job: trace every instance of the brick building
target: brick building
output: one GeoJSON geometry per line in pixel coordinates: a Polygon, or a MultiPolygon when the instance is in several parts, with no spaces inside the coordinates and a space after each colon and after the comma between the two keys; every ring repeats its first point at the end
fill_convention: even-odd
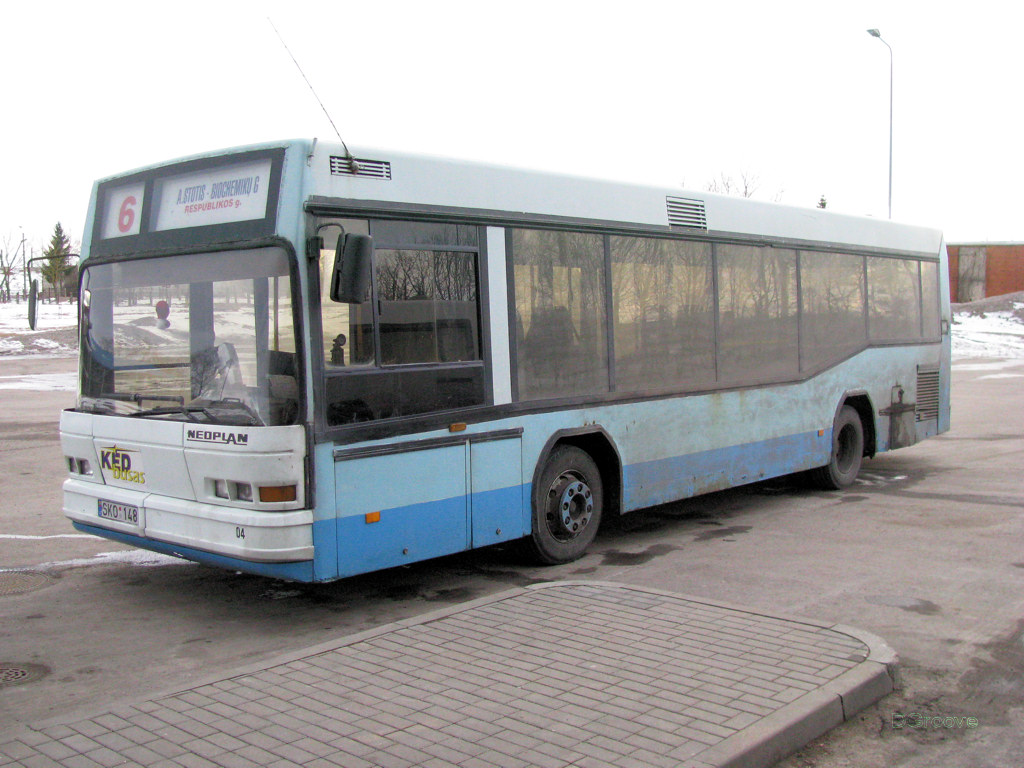
{"type": "Polygon", "coordinates": [[[950,275],[950,297],[952,302],[965,302],[1024,290],[1024,243],[957,243],[947,245],[950,275]]]}

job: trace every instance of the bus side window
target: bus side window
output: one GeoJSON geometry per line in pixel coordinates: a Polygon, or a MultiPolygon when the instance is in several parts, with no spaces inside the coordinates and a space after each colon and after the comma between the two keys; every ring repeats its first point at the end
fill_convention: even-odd
{"type": "Polygon", "coordinates": [[[869,256],[867,260],[869,325],[869,339],[874,342],[901,341],[917,339],[922,336],[920,261],[869,256]]]}
{"type": "Polygon", "coordinates": [[[523,342],[517,351],[519,397],[524,400],[557,397],[571,397],[609,391],[604,272],[604,240],[602,236],[588,233],[514,229],[512,233],[512,255],[514,274],[515,312],[524,329],[523,342]]]}
{"type": "Polygon", "coordinates": [[[471,253],[417,250],[379,250],[374,254],[380,318],[381,365],[475,361],[480,359],[475,255],[471,253]]]}
{"type": "Polygon", "coordinates": [[[330,286],[335,253],[333,245],[337,240],[336,234],[342,229],[347,233],[360,234],[369,234],[368,222],[364,220],[333,220],[320,222],[319,229],[324,236],[325,247],[320,252],[319,268],[321,303],[320,301],[324,361],[328,367],[343,367],[374,365],[375,360],[372,307],[368,288],[367,301],[361,304],[351,304],[335,302],[330,299],[330,286]]]}
{"type": "MultiPolygon", "coordinates": [[[[479,234],[475,227],[451,224],[376,220],[372,222],[374,242],[372,293],[363,304],[341,304],[330,301],[328,285],[333,252],[321,252],[321,311],[326,372],[326,420],[330,426],[444,411],[478,405],[485,400],[477,266],[479,234]]],[[[348,232],[358,231],[351,222],[342,222],[348,232]]]]}

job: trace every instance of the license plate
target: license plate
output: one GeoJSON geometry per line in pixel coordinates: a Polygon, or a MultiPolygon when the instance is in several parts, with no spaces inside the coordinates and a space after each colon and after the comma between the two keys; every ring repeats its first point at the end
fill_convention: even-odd
{"type": "Polygon", "coordinates": [[[137,525],[139,520],[139,508],[135,505],[121,503],[100,499],[98,502],[98,516],[103,519],[111,520],[119,522],[137,525]]]}

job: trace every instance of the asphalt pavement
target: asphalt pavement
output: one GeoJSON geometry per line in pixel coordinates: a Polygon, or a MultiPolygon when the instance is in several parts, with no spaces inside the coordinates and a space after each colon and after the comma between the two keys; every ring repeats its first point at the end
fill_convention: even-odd
{"type": "MultiPolygon", "coordinates": [[[[576,563],[546,569],[523,564],[508,547],[493,548],[323,585],[294,585],[157,558],[113,543],[78,536],[59,512],[62,467],[55,416],[74,396],[40,389],[0,390],[3,515],[0,528],[0,738],[10,765],[121,765],[135,747],[143,765],[252,765],[259,749],[265,764],[294,765],[305,748],[311,764],[447,765],[534,764],[581,765],[767,765],[804,743],[780,768],[1008,766],[1024,763],[1019,734],[1024,726],[1024,565],[1018,544],[1023,538],[1024,363],[991,361],[955,365],[953,429],[948,435],[868,461],[854,490],[828,495],[784,481],[728,491],[631,515],[620,529],[602,531],[591,553],[576,563]],[[896,690],[876,702],[894,679],[895,652],[900,656],[896,690]]],[[[58,374],[74,362],[0,362],[6,375],[58,374]]]]}

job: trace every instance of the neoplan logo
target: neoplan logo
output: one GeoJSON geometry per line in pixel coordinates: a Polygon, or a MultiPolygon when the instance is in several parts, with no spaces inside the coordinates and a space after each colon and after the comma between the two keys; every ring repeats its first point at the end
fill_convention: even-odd
{"type": "Polygon", "coordinates": [[[187,441],[210,443],[228,445],[247,445],[249,435],[244,433],[239,433],[209,430],[191,428],[187,430],[187,441]]]}

